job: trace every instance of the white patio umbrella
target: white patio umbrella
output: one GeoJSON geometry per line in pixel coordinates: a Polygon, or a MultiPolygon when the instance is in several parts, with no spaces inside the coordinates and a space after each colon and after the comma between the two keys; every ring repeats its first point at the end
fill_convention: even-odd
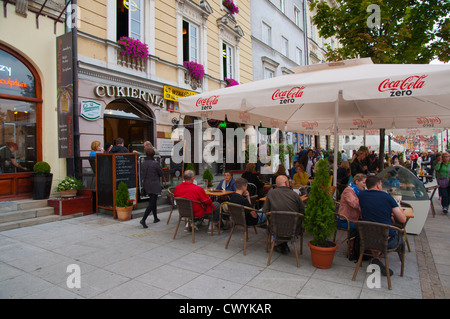
{"type": "MultiPolygon", "coordinates": [[[[318,130],[333,130],[336,136],[340,129],[361,130],[403,128],[443,128],[450,127],[450,65],[373,64],[370,58],[301,67],[296,73],[234,86],[179,99],[180,114],[224,120],[226,116],[229,121],[267,127],[278,128],[285,131],[309,133],[318,130]]],[[[336,151],[334,165],[338,165],[336,151]]],[[[335,151],[338,142],[336,137],[335,142],[335,151]]]]}
{"type": "MultiPolygon", "coordinates": [[[[358,150],[363,144],[368,147],[370,152],[374,151],[379,153],[380,144],[380,140],[378,136],[372,135],[367,135],[365,142],[363,136],[358,136],[354,139],[343,145],[341,147],[351,155],[350,151],[354,150],[358,150]]],[[[403,152],[406,148],[399,144],[394,141],[391,141],[391,150],[398,152],[403,152]]],[[[389,149],[389,143],[387,135],[385,141],[385,150],[389,149]]]]}

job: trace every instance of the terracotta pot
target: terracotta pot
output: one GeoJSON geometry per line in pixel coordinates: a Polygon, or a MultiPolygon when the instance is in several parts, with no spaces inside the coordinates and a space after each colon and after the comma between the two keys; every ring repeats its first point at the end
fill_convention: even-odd
{"type": "Polygon", "coordinates": [[[127,207],[116,207],[117,217],[120,221],[127,221],[131,219],[132,212],[133,208],[133,206],[129,206],[127,207]]]}
{"type": "Polygon", "coordinates": [[[331,267],[334,257],[335,252],[338,248],[337,244],[330,242],[331,243],[335,245],[332,247],[321,247],[312,245],[310,241],[308,244],[309,248],[310,246],[312,263],[314,267],[322,269],[328,269],[331,267]]]}
{"type": "Polygon", "coordinates": [[[70,190],[64,190],[60,191],[60,197],[65,198],[76,197],[77,193],[77,190],[76,189],[72,189],[70,190]]]}

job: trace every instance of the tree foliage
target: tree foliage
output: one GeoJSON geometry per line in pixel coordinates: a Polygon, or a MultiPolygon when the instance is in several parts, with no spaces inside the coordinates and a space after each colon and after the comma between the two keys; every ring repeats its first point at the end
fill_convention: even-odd
{"type": "Polygon", "coordinates": [[[321,37],[328,38],[334,36],[340,43],[342,47],[333,50],[328,46],[327,60],[332,61],[341,60],[358,57],[371,57],[374,63],[428,63],[437,57],[441,61],[448,62],[450,58],[449,49],[450,21],[450,0],[337,0],[338,6],[330,7],[326,2],[319,0],[312,0],[310,6],[311,10],[315,9],[316,13],[312,22],[317,25],[321,37]],[[378,11],[381,22],[371,28],[368,22],[372,22],[374,16],[378,11]],[[378,5],[379,11],[368,10],[369,5],[378,5]]]}

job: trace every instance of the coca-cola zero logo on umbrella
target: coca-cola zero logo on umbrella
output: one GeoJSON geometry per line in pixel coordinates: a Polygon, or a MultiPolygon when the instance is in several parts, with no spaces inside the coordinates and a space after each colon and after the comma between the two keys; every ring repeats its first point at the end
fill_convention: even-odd
{"type": "Polygon", "coordinates": [[[390,91],[390,97],[401,96],[407,96],[412,95],[414,89],[418,89],[422,88],[425,84],[425,78],[429,75],[418,75],[416,76],[410,76],[405,79],[401,80],[396,80],[386,79],[381,82],[378,87],[378,92],[383,92],[390,91]]]}
{"type": "Polygon", "coordinates": [[[277,89],[272,95],[272,100],[280,100],[280,104],[286,104],[293,103],[295,102],[295,98],[301,98],[304,92],[305,86],[300,86],[302,87],[294,87],[289,90],[283,90],[277,89]]]}

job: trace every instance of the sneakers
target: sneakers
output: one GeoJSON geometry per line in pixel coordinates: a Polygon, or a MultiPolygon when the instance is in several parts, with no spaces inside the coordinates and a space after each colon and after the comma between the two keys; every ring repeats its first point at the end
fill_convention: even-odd
{"type": "MultiPolygon", "coordinates": [[[[213,229],[214,231],[218,231],[218,224],[214,224],[213,229]]],[[[211,225],[210,223],[208,230],[208,234],[211,234],[212,229],[211,231],[211,225]]]]}
{"type": "Polygon", "coordinates": [[[449,207],[443,207],[443,213],[445,214],[449,213],[448,212],[449,207]]]}
{"type": "MultiPolygon", "coordinates": [[[[386,268],[385,266],[380,260],[376,259],[372,259],[371,264],[375,264],[379,266],[380,267],[381,273],[383,276],[387,276],[386,268]]],[[[390,276],[394,275],[392,269],[389,269],[390,276]]]]}
{"type": "MultiPolygon", "coordinates": [[[[188,222],[185,226],[184,231],[187,232],[191,232],[192,230],[191,226],[188,222]]],[[[194,230],[198,230],[198,229],[197,225],[194,225],[194,230]]]]}

